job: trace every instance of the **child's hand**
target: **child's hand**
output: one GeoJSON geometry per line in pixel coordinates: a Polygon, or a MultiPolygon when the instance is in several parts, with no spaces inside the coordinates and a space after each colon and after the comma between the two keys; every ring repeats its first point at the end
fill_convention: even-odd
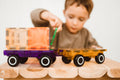
{"type": "Polygon", "coordinates": [[[43,19],[49,21],[50,25],[53,27],[54,31],[56,27],[58,28],[57,31],[58,32],[62,30],[62,22],[58,17],[47,11],[43,11],[45,12],[42,12],[41,17],[43,19]]]}
{"type": "Polygon", "coordinates": [[[101,47],[97,47],[99,46],[92,45],[91,48],[94,49],[104,49],[101,47]]]}

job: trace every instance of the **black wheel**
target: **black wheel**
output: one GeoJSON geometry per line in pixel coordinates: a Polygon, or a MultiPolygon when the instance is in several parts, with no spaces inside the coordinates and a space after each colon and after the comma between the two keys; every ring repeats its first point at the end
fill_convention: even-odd
{"type": "Polygon", "coordinates": [[[8,64],[12,67],[14,67],[18,65],[19,63],[19,57],[14,55],[10,56],[9,56],[7,60],[8,64]]]}
{"type": "Polygon", "coordinates": [[[91,57],[84,57],[85,61],[90,61],[91,59],[91,57]]]}
{"type": "Polygon", "coordinates": [[[71,61],[72,60],[68,60],[66,57],[62,56],[62,60],[65,64],[69,64],[71,61]]]}
{"type": "Polygon", "coordinates": [[[83,56],[81,55],[76,55],[74,59],[74,64],[79,67],[83,65],[85,61],[83,56]]]}
{"type": "Polygon", "coordinates": [[[52,64],[56,61],[56,57],[52,57],[52,64]]]}
{"type": "Polygon", "coordinates": [[[24,58],[20,58],[20,63],[23,64],[29,59],[26,57],[24,58]]]}
{"type": "Polygon", "coordinates": [[[51,65],[52,61],[51,57],[46,55],[42,56],[41,56],[39,60],[39,64],[40,63],[42,67],[49,67],[51,65]]]}
{"type": "Polygon", "coordinates": [[[105,57],[104,54],[100,53],[95,57],[95,61],[99,64],[101,64],[105,61],[105,57]]]}

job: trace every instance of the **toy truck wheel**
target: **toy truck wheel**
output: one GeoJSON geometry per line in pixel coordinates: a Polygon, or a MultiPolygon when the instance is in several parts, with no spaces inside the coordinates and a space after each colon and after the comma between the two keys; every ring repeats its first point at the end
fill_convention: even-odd
{"type": "Polygon", "coordinates": [[[79,67],[83,65],[85,61],[83,56],[81,55],[76,55],[74,59],[74,64],[79,67]]]}
{"type": "Polygon", "coordinates": [[[71,61],[72,60],[68,60],[67,57],[62,56],[62,60],[65,64],[69,64],[71,61]]]}
{"type": "Polygon", "coordinates": [[[90,61],[91,59],[91,57],[84,57],[85,61],[90,61]]]}
{"type": "Polygon", "coordinates": [[[19,57],[14,55],[10,56],[9,56],[7,60],[8,64],[12,67],[14,67],[18,65],[19,63],[19,57]]]}
{"type": "Polygon", "coordinates": [[[20,63],[23,64],[29,59],[26,57],[24,58],[20,58],[20,63]]]}
{"type": "Polygon", "coordinates": [[[51,65],[52,61],[51,57],[46,55],[45,55],[41,57],[40,56],[39,63],[40,63],[42,67],[49,67],[51,65]]]}
{"type": "Polygon", "coordinates": [[[56,57],[52,57],[52,64],[56,61],[56,57]]]}
{"type": "Polygon", "coordinates": [[[99,64],[101,64],[105,61],[105,57],[104,54],[101,53],[99,54],[95,57],[95,61],[99,64]]]}

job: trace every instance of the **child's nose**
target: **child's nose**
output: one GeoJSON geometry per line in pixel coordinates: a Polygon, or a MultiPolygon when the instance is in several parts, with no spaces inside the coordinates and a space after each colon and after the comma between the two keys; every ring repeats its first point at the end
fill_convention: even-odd
{"type": "Polygon", "coordinates": [[[76,26],[78,22],[76,19],[74,19],[73,24],[76,26]]]}

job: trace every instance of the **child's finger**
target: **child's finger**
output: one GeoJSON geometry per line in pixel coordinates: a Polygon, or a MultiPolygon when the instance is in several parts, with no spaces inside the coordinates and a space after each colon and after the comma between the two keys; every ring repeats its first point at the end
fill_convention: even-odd
{"type": "Polygon", "coordinates": [[[58,20],[56,20],[53,27],[56,27],[54,28],[59,27],[60,23],[58,20]]]}
{"type": "Polygon", "coordinates": [[[54,25],[57,26],[58,24],[58,20],[56,18],[54,25]]]}
{"type": "Polygon", "coordinates": [[[50,21],[50,24],[53,28],[55,25],[56,24],[52,21],[50,21]]]}
{"type": "Polygon", "coordinates": [[[54,27],[58,27],[58,21],[56,19],[55,21],[51,21],[51,26],[54,27]]]}
{"type": "Polygon", "coordinates": [[[53,27],[53,30],[55,30],[55,27],[53,27]]]}
{"type": "Polygon", "coordinates": [[[57,32],[63,31],[62,30],[62,25],[60,25],[57,30],[57,32]]]}

